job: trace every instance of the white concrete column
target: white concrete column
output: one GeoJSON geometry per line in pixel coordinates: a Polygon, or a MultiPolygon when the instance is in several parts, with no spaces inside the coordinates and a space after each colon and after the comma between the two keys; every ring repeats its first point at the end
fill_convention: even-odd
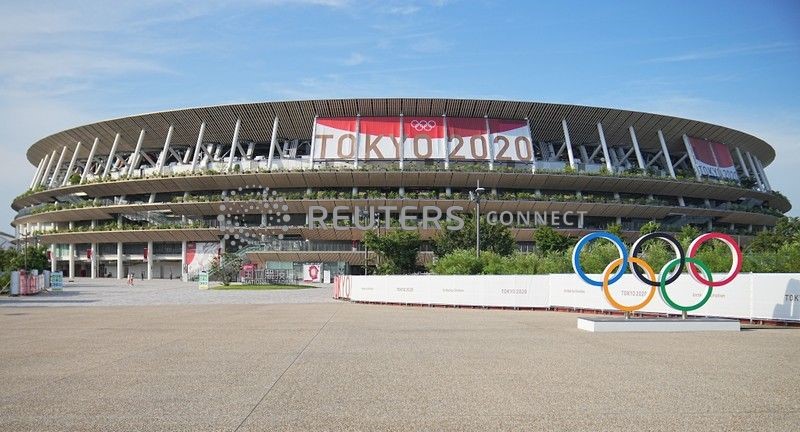
{"type": "Polygon", "coordinates": [[[58,161],[55,166],[49,185],[50,188],[57,186],[57,180],[60,172],[60,168],[63,164],[65,153],[66,155],[67,146],[64,146],[60,154],[58,161]]]}
{"type": "Polygon", "coordinates": [[[74,242],[69,244],[68,252],[69,256],[68,257],[68,264],[69,280],[73,280],[75,276],[75,246],[74,242]]]}
{"type": "Polygon", "coordinates": [[[489,124],[488,114],[484,116],[485,122],[486,137],[487,147],[487,151],[489,158],[489,171],[494,170],[495,156],[494,151],[494,147],[492,144],[492,136],[489,124]]]}
{"type": "Polygon", "coordinates": [[[97,274],[98,268],[97,267],[98,243],[91,243],[90,245],[91,255],[89,263],[90,263],[90,277],[93,279],[97,278],[97,274]]]}
{"type": "Polygon", "coordinates": [[[676,178],[675,172],[663,133],[659,128],[658,132],[658,136],[661,146],[664,159],[665,159],[669,174],[672,178],[676,178]]]}
{"type": "Polygon", "coordinates": [[[44,174],[40,182],[41,187],[42,186],[47,186],[52,166],[54,163],[56,155],[56,150],[53,150],[52,154],[49,157],[44,174]]]}
{"type": "Polygon", "coordinates": [[[404,120],[404,116],[401,112],[400,117],[400,150],[399,169],[402,171],[404,168],[404,155],[405,139],[404,120]]]}
{"type": "Polygon", "coordinates": [[[750,172],[747,166],[740,150],[737,146],[735,150],[740,166],[742,169],[745,176],[749,178],[750,176],[750,172]]]}
{"type": "Polygon", "coordinates": [[[51,272],[55,272],[57,267],[56,246],[55,242],[54,243],[50,245],[50,270],[51,272]]]}
{"type": "Polygon", "coordinates": [[[615,172],[610,155],[604,134],[601,122],[598,122],[597,125],[598,132],[604,156],[606,168],[611,173],[615,172]]]}
{"type": "Polygon", "coordinates": [[[191,146],[187,146],[186,150],[181,161],[182,164],[185,165],[189,164],[192,158],[193,149],[191,146]]]}
{"type": "Polygon", "coordinates": [[[140,158],[140,154],[143,142],[145,135],[145,130],[141,129],[134,151],[129,162],[129,165],[126,176],[129,177],[132,175],[137,165],[140,158]]]}
{"type": "Polygon", "coordinates": [[[756,167],[767,190],[770,191],[772,190],[769,181],[763,168],[763,164],[761,162],[756,156],[752,156],[756,167]]]}
{"type": "Polygon", "coordinates": [[[745,155],[750,165],[751,171],[753,173],[753,177],[756,181],[759,188],[763,190],[765,187],[764,182],[763,182],[750,152],[746,152],[745,155]]]}
{"type": "MultiPolygon", "coordinates": [[[[318,115],[315,115],[313,124],[312,129],[310,148],[310,164],[309,169],[313,170],[314,166],[315,155],[316,145],[315,147],[316,137],[316,131],[318,115]]],[[[252,156],[252,151],[249,150],[250,156],[252,156]]]]}
{"type": "Polygon", "coordinates": [[[50,155],[48,152],[43,160],[43,166],[41,171],[35,183],[35,187],[37,187],[41,186],[44,180],[46,168],[50,160],[50,155]]]}
{"type": "Polygon", "coordinates": [[[566,148],[568,153],[569,164],[572,169],[576,168],[571,141],[566,120],[562,118],[562,127],[564,135],[565,143],[566,148]]]}
{"type": "Polygon", "coordinates": [[[156,173],[161,174],[169,153],[169,148],[171,140],[174,130],[174,126],[170,124],[167,134],[162,151],[159,156],[156,166],[156,173]]]}
{"type": "Polygon", "coordinates": [[[693,149],[688,137],[685,133],[683,136],[683,141],[692,166],[696,176],[696,180],[701,180],[701,175],[693,149]]]}
{"type": "Polygon", "coordinates": [[[442,115],[443,123],[443,130],[445,157],[444,166],[445,170],[449,170],[450,162],[450,147],[448,129],[447,115],[442,115]]]}
{"type": "MultiPolygon", "coordinates": [[[[253,143],[251,140],[248,144],[245,155],[246,160],[253,160],[255,145],[254,141],[253,143]]],[[[315,133],[314,128],[312,128],[312,134],[315,133]]],[[[311,144],[313,147],[313,142],[311,144]]]]}
{"type": "MultiPolygon", "coordinates": [[[[124,269],[123,264],[123,243],[118,241],[117,246],[117,252],[116,267],[117,279],[123,279],[123,273],[124,269]]],[[[125,274],[124,277],[128,277],[125,274]]]]}
{"type": "Polygon", "coordinates": [[[640,169],[645,170],[646,168],[645,163],[635,132],[634,127],[630,125],[629,130],[630,134],[637,161],[640,169]]]}
{"type": "MultiPolygon", "coordinates": [[[[534,174],[536,173],[536,168],[537,168],[535,152],[533,142],[533,137],[531,133],[530,151],[531,159],[531,173],[534,174]]],[[[526,122],[526,126],[530,134],[530,124],[529,119],[527,116],[525,119],[526,122]]]]}
{"type": "Polygon", "coordinates": [[[268,158],[267,168],[270,172],[272,169],[275,150],[277,143],[277,134],[278,132],[279,120],[277,116],[274,119],[271,137],[270,148],[268,158]]]}
{"type": "Polygon", "coordinates": [[[118,132],[115,136],[111,149],[106,162],[104,170],[102,174],[101,179],[105,178],[109,175],[114,159],[120,138],[120,134],[118,132]]]}
{"type": "Polygon", "coordinates": [[[181,280],[185,282],[188,281],[187,264],[187,241],[183,240],[181,244],[181,280]]]}
{"type": "Polygon", "coordinates": [[[229,159],[228,163],[226,167],[226,172],[230,171],[234,163],[234,159],[236,155],[236,151],[238,146],[238,140],[240,129],[241,123],[241,119],[237,118],[235,125],[233,137],[231,147],[229,154],[229,159]]]}
{"type": "Polygon", "coordinates": [[[36,185],[40,175],[43,169],[44,165],[45,158],[42,158],[37,166],[37,168],[35,172],[32,180],[30,184],[29,189],[33,189],[36,185]]]}
{"type": "Polygon", "coordinates": [[[361,117],[360,114],[357,114],[356,119],[356,126],[355,137],[353,163],[354,163],[353,167],[358,169],[359,163],[360,137],[360,121],[361,117]]]}
{"type": "Polygon", "coordinates": [[[62,182],[62,186],[66,186],[70,183],[69,179],[73,172],[74,167],[81,148],[81,142],[77,142],[76,146],[65,174],[64,179],[62,182]]]}
{"type": "Polygon", "coordinates": [[[79,184],[83,184],[89,172],[92,161],[94,157],[99,140],[100,139],[96,137],[94,140],[88,156],[86,162],[79,184]]]}
{"type": "Polygon", "coordinates": [[[581,156],[580,156],[583,163],[589,163],[590,160],[589,155],[586,149],[585,145],[581,145],[577,148],[579,148],[579,152],[581,156]]]}
{"type": "Polygon", "coordinates": [[[153,242],[149,241],[147,244],[147,251],[148,251],[146,263],[146,274],[147,280],[151,280],[152,278],[153,254],[154,256],[153,246],[153,242]]]}
{"type": "Polygon", "coordinates": [[[196,143],[195,149],[192,157],[191,166],[191,171],[194,173],[197,167],[198,159],[202,149],[202,143],[206,126],[206,123],[203,121],[200,126],[198,133],[198,137],[196,143]]]}

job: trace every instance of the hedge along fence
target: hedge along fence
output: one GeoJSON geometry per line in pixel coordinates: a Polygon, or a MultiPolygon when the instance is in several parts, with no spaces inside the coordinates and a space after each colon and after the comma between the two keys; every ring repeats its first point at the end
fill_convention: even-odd
{"type": "MultiPolygon", "coordinates": [[[[501,256],[491,252],[481,252],[480,258],[476,257],[474,250],[460,250],[439,258],[428,268],[433,273],[443,275],[473,275],[477,274],[500,275],[509,275],[522,274],[529,275],[573,273],[570,251],[545,253],[516,253],[509,256],[501,256]]],[[[800,273],[800,243],[788,243],[773,251],[756,252],[752,251],[744,251],[743,272],[760,273],[800,273]]],[[[620,257],[617,249],[611,244],[604,242],[585,248],[579,259],[585,272],[601,274],[608,264],[620,257]]],[[[696,257],[708,265],[712,272],[727,272],[733,261],[727,246],[715,241],[700,248],[696,257]]],[[[675,258],[674,252],[663,244],[655,243],[647,246],[641,256],[657,272],[669,261],[675,258]]]]}

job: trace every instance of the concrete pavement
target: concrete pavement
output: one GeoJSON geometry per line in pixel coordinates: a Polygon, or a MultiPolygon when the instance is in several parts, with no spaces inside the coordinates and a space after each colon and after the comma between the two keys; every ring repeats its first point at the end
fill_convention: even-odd
{"type": "Polygon", "coordinates": [[[576,314],[534,311],[482,310],[384,306],[335,302],[299,304],[0,308],[0,430],[461,430],[468,429],[539,430],[689,430],[795,430],[800,421],[800,378],[792,371],[800,351],[800,332],[796,329],[751,329],[740,333],[648,334],[591,334],[576,330],[576,314]]]}
{"type": "MultiPolygon", "coordinates": [[[[135,280],[133,287],[128,286],[126,280],[77,278],[74,282],[66,282],[62,292],[50,292],[32,296],[20,296],[16,297],[0,296],[0,306],[100,306],[169,305],[234,304],[282,304],[331,302],[332,284],[317,284],[314,288],[304,289],[272,290],[199,290],[197,282],[183,282],[179,280],[135,280]]],[[[212,285],[219,284],[213,281],[212,285]]]]}

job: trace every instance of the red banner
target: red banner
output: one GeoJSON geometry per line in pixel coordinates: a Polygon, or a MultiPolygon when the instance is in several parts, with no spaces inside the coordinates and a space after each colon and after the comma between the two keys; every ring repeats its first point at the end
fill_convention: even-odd
{"type": "Polygon", "coordinates": [[[395,160],[402,159],[411,160],[440,159],[480,161],[529,162],[532,158],[532,149],[530,133],[526,120],[446,117],[416,117],[366,117],[318,118],[315,125],[314,156],[316,160],[334,159],[343,160],[395,160]]]}
{"type": "Polygon", "coordinates": [[[739,180],[738,174],[734,165],[733,158],[728,147],[723,144],[698,138],[689,137],[689,141],[695,156],[697,167],[702,176],[728,179],[735,180],[739,180]]]}

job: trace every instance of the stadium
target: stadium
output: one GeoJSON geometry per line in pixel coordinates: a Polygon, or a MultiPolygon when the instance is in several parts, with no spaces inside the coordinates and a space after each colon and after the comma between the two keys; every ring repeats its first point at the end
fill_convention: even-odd
{"type": "MultiPolygon", "coordinates": [[[[631,237],[648,221],[657,221],[668,232],[689,224],[700,228],[734,234],[742,240],[774,225],[792,207],[787,199],[771,187],[765,169],[776,157],[774,149],[761,139],[735,129],[694,120],[627,110],[546,103],[490,100],[377,98],[288,101],[215,106],[158,112],[96,122],[55,133],[30,145],[26,156],[34,168],[29,189],[13,200],[17,244],[48,244],[52,269],[70,277],[125,277],[191,279],[222,251],[238,252],[261,267],[302,275],[304,264],[319,264],[330,274],[359,274],[375,259],[360,243],[366,228],[393,229],[411,223],[427,241],[439,230],[430,220],[444,217],[454,208],[474,212],[476,187],[481,186],[480,213],[508,223],[521,251],[530,250],[539,218],[574,237],[618,222],[631,237]],[[311,216],[324,223],[308,223],[311,216]]],[[[430,245],[424,245],[419,260],[431,260],[430,245]]]]}

